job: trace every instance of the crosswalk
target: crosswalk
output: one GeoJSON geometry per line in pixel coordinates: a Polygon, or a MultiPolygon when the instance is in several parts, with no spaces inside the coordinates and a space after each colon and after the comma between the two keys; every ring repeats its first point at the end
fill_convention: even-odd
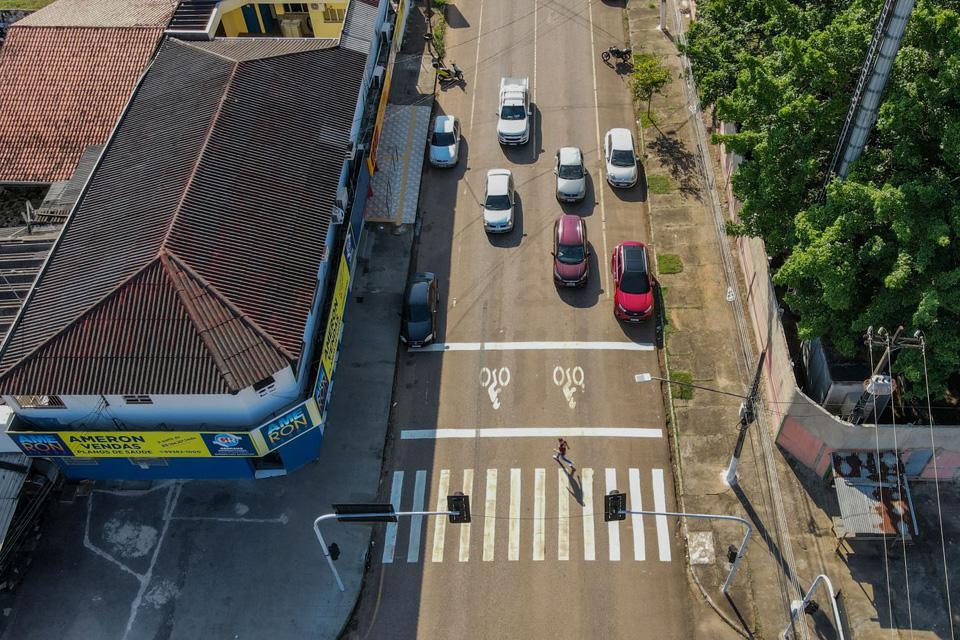
{"type": "Polygon", "coordinates": [[[554,468],[502,469],[491,468],[476,474],[474,469],[441,469],[430,478],[427,470],[419,469],[410,474],[403,470],[393,471],[389,499],[396,511],[423,511],[426,507],[445,512],[447,495],[460,490],[471,498],[472,524],[449,524],[446,517],[411,516],[387,525],[384,536],[382,563],[402,562],[405,545],[407,563],[450,561],[464,563],[478,560],[484,563],[495,562],[597,560],[598,556],[614,563],[624,559],[641,562],[648,559],[647,544],[655,540],[657,552],[648,554],[662,562],[672,561],[670,525],[666,516],[629,515],[627,520],[604,523],[602,519],[603,495],[615,490],[628,492],[630,510],[666,510],[664,469],[653,468],[643,474],[638,467],[624,470],[583,468],[572,474],[558,466],[554,468]],[[412,486],[405,479],[414,476],[412,486]]]}

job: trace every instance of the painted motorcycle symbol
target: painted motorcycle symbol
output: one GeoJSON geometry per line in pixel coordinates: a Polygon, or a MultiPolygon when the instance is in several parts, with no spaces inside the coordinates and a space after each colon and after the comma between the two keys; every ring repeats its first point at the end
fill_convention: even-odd
{"type": "Polygon", "coordinates": [[[553,372],[553,380],[556,386],[561,387],[565,399],[569,407],[572,409],[576,407],[576,402],[575,395],[578,389],[582,392],[585,388],[584,372],[581,366],[569,367],[565,367],[556,366],[553,372]]]}
{"type": "Polygon", "coordinates": [[[499,409],[501,405],[500,394],[506,386],[510,384],[511,377],[509,369],[505,367],[493,368],[482,367],[480,371],[480,386],[486,389],[494,410],[499,409]]]}

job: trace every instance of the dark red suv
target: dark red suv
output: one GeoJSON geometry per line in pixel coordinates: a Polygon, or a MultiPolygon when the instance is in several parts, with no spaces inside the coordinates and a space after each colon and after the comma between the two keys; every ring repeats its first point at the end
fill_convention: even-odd
{"type": "Polygon", "coordinates": [[[560,286],[581,287],[586,284],[588,276],[589,253],[586,228],[584,221],[578,215],[566,214],[557,219],[554,230],[553,269],[555,283],[560,286]]]}
{"type": "Polygon", "coordinates": [[[650,273],[645,245],[639,242],[629,241],[620,244],[614,249],[612,259],[612,270],[614,282],[614,314],[618,320],[630,322],[639,322],[650,317],[654,310],[654,281],[650,273]]]}

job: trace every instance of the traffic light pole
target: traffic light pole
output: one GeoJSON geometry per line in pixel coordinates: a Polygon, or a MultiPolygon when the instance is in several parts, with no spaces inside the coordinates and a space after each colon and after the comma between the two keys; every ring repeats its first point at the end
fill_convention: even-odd
{"type": "Polygon", "coordinates": [[[411,511],[407,512],[391,512],[344,514],[333,513],[321,515],[314,520],[313,529],[320,544],[324,555],[336,581],[338,588],[341,592],[345,591],[345,587],[335,566],[328,547],[323,537],[319,527],[320,522],[328,519],[367,521],[371,518],[395,518],[403,516],[419,516],[442,515],[450,517],[457,517],[461,515],[461,511],[411,511]]]}
{"type": "Polygon", "coordinates": [[[661,516],[684,517],[700,519],[734,521],[744,525],[746,531],[734,558],[731,563],[731,567],[727,577],[722,587],[722,591],[726,596],[739,566],[740,561],[744,557],[748,543],[752,535],[753,527],[751,523],[745,519],[737,516],[714,514],[705,514],[661,511],[624,510],[622,514],[661,516]]]}
{"type": "Polygon", "coordinates": [[[822,583],[826,585],[830,598],[835,627],[836,629],[838,640],[844,640],[843,628],[837,603],[837,596],[829,579],[825,574],[820,574],[813,582],[802,600],[791,602],[791,615],[790,622],[780,635],[783,640],[786,640],[787,636],[794,621],[806,608],[811,603],[811,597],[818,585],[822,583]]]}

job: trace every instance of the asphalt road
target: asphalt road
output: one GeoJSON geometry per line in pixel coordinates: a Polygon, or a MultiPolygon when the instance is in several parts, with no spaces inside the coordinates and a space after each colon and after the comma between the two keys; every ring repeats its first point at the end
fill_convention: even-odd
{"type": "Polygon", "coordinates": [[[354,629],[360,638],[691,638],[690,597],[677,521],[647,516],[613,524],[602,522],[603,494],[614,488],[627,492],[635,509],[676,508],[664,411],[657,384],[636,384],[634,373],[658,371],[653,322],[627,328],[613,319],[609,253],[622,240],[648,241],[646,199],[642,187],[615,191],[604,183],[601,136],[611,127],[634,127],[626,78],[600,61],[599,51],[624,42],[621,5],[593,0],[463,0],[448,8],[447,56],[464,69],[467,85],[442,92],[439,111],[459,116],[465,135],[458,168],[425,171],[421,205],[424,211],[415,268],[436,273],[440,282],[442,317],[438,339],[449,351],[407,352],[400,358],[392,428],[393,442],[382,498],[403,510],[436,509],[446,494],[461,490],[470,496],[474,522],[468,525],[449,524],[445,518],[406,519],[380,530],[354,629]],[[593,254],[589,284],[581,291],[557,291],[551,277],[552,224],[564,209],[585,217],[593,254]],[[499,78],[506,75],[530,77],[535,118],[534,138],[526,145],[508,150],[497,143],[495,128],[499,78]],[[521,204],[513,233],[489,238],[482,228],[480,208],[486,170],[501,167],[512,169],[521,204]],[[557,148],[570,144],[582,148],[591,175],[584,203],[561,207],[554,196],[553,162],[557,148]],[[577,470],[567,474],[551,456],[557,435],[566,433],[577,470]]]}

